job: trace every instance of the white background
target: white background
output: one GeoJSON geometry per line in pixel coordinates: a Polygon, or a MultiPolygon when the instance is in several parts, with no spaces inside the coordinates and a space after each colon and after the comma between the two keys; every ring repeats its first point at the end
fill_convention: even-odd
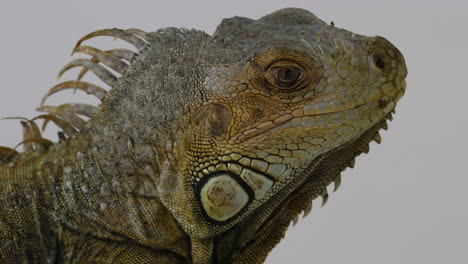
{"type": "MultiPolygon", "coordinates": [[[[397,107],[397,113],[389,131],[382,133],[383,141],[381,145],[372,144],[370,154],[358,158],[355,169],[344,172],[342,188],[331,196],[327,206],[319,209],[319,200],[310,216],[288,230],[286,238],[273,250],[266,263],[392,263],[468,263],[468,236],[467,153],[468,113],[466,109],[468,94],[468,23],[466,17],[468,7],[465,1],[332,1],[328,0],[286,1],[174,1],[62,1],[12,1],[1,0],[0,5],[0,116],[18,116],[33,117],[42,95],[57,82],[56,75],[59,69],[71,59],[69,55],[76,39],[96,29],[116,27],[123,28],[139,28],[150,31],[169,26],[203,29],[211,34],[222,18],[236,16],[257,18],[283,7],[301,7],[309,10],[327,22],[334,21],[335,25],[364,35],[381,35],[393,42],[404,54],[408,67],[407,92],[397,107]]],[[[21,129],[17,121],[0,121],[0,145],[12,146],[21,140],[21,129]]],[[[50,103],[97,101],[88,96],[65,94],[51,98],[50,103]]],[[[122,46],[121,42],[108,40],[97,48],[122,46]]],[[[75,71],[61,80],[74,79],[75,71]]],[[[50,132],[51,137],[56,138],[55,133],[50,132]]]]}

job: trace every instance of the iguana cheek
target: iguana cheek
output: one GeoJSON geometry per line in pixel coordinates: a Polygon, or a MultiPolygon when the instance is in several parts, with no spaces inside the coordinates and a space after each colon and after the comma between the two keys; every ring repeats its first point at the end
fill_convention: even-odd
{"type": "Polygon", "coordinates": [[[241,210],[247,206],[251,199],[251,196],[242,185],[229,174],[221,173],[223,174],[216,175],[210,178],[204,183],[200,189],[200,199],[203,209],[210,219],[220,222],[226,221],[237,215],[241,210]]]}

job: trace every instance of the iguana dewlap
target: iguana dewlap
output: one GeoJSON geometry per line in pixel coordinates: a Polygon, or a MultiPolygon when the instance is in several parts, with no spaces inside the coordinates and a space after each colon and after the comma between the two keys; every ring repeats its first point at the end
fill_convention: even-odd
{"type": "Polygon", "coordinates": [[[173,28],[166,28],[150,33],[135,29],[124,30],[114,29],[96,31],[82,38],[73,51],[92,56],[72,61],[62,69],[61,73],[75,67],[82,67],[78,80],[61,83],[51,89],[38,110],[45,113],[31,120],[22,120],[24,153],[19,153],[7,148],[0,148],[0,263],[262,263],[275,245],[280,241],[289,225],[301,212],[310,213],[312,200],[320,196],[326,202],[328,184],[339,187],[341,170],[353,166],[355,157],[363,152],[367,153],[372,139],[380,143],[379,129],[383,128],[405,90],[406,65],[401,54],[387,39],[359,35],[325,23],[314,15],[302,9],[287,8],[255,20],[241,17],[224,19],[212,36],[202,31],[173,28]],[[78,89],[98,97],[103,102],[97,107],[85,104],[47,105],[47,97],[64,89],[78,89]],[[97,36],[110,36],[132,43],[138,50],[118,49],[105,51],[84,45],[84,41],[97,36]],[[54,143],[42,137],[36,122],[40,119],[57,124],[61,130],[60,142],[54,143]],[[90,70],[112,88],[109,92],[96,85],[79,80],[90,70]]]}

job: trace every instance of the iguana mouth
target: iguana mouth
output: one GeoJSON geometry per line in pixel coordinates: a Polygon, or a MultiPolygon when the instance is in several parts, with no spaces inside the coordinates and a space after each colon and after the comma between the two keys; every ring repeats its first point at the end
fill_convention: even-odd
{"type": "Polygon", "coordinates": [[[297,223],[301,211],[304,217],[308,216],[312,209],[313,200],[319,197],[322,197],[322,206],[326,204],[329,197],[327,188],[334,182],[334,187],[333,191],[337,191],[341,183],[341,172],[348,168],[354,168],[354,163],[355,157],[363,153],[368,153],[370,142],[375,141],[379,144],[381,140],[379,133],[380,129],[388,130],[387,122],[392,120],[392,110],[379,122],[373,126],[360,136],[339,148],[323,154],[315,159],[319,162],[314,162],[302,172],[308,174],[301,183],[295,185],[298,186],[270,213],[268,218],[264,220],[257,229],[257,233],[250,235],[253,237],[259,236],[259,232],[269,232],[268,229],[277,224],[286,228],[292,222],[293,224],[297,223]],[[344,151],[348,155],[334,155],[337,153],[343,153],[344,151]]]}
{"type": "MultiPolygon", "coordinates": [[[[222,169],[207,175],[201,181],[197,183],[196,193],[201,201],[204,208],[204,212],[208,219],[217,222],[228,222],[233,220],[254,201],[260,202],[263,198],[271,196],[270,191],[273,190],[276,184],[285,180],[292,174],[293,170],[288,164],[274,164],[261,159],[256,159],[245,157],[238,155],[233,155],[232,160],[221,164],[222,169]],[[234,202],[223,208],[220,204],[225,203],[226,196],[229,196],[226,190],[221,188],[216,178],[220,178],[224,183],[233,179],[231,199],[241,199],[233,196],[236,193],[244,193],[244,197],[241,202],[237,201],[237,205],[230,205],[234,202]],[[209,190],[214,197],[221,189],[224,196],[220,195],[224,200],[216,204],[213,198],[206,194],[209,190]],[[220,211],[224,210],[228,212],[219,217],[220,211]],[[228,175],[230,179],[225,179],[228,175]]],[[[358,148],[359,154],[368,151],[368,145],[371,140],[381,141],[377,131],[381,128],[386,126],[386,121],[392,117],[390,112],[381,121],[373,126],[359,137],[351,141],[342,147],[331,152],[327,152],[317,157],[316,160],[320,160],[331,155],[335,152],[361,141],[367,144],[358,148]]],[[[322,195],[325,203],[328,196],[326,187],[330,182],[335,182],[335,190],[339,185],[338,176],[330,178],[326,185],[323,186],[323,190],[316,196],[322,195]]],[[[353,166],[351,159],[343,168],[353,166]]],[[[308,177],[304,180],[307,181],[315,177],[308,177]]],[[[354,158],[358,154],[349,156],[354,158]]],[[[303,171],[313,170],[309,168],[303,171]]]]}
{"type": "Polygon", "coordinates": [[[389,100],[384,96],[378,98],[359,105],[347,108],[337,111],[330,111],[322,113],[310,115],[295,116],[289,115],[289,118],[285,118],[280,122],[274,123],[269,127],[262,129],[258,129],[255,132],[251,133],[247,136],[242,136],[238,137],[238,141],[246,141],[259,136],[267,133],[276,132],[278,128],[280,128],[287,125],[288,123],[294,126],[294,121],[297,120],[296,123],[309,124],[309,126],[316,126],[316,123],[312,123],[312,118],[316,118],[322,116],[330,115],[335,114],[344,113],[355,110],[356,111],[363,106],[375,104],[377,109],[381,109],[387,114],[395,108],[396,102],[403,95],[403,91],[393,99],[389,100]],[[311,121],[311,122],[304,122],[304,118],[311,121]],[[302,120],[303,122],[298,122],[302,120]]]}

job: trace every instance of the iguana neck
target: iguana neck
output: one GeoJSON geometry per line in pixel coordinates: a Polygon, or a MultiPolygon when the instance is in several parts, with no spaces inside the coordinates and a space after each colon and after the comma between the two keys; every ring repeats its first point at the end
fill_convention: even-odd
{"type": "Polygon", "coordinates": [[[133,243],[159,250],[167,250],[186,258],[190,257],[189,245],[190,241],[170,212],[162,204],[158,195],[157,184],[160,174],[160,162],[164,163],[165,156],[158,149],[157,141],[150,144],[143,140],[134,141],[130,135],[125,135],[111,129],[104,129],[99,132],[91,129],[73,138],[65,141],[51,148],[45,159],[50,166],[45,166],[40,168],[43,174],[54,175],[47,178],[51,183],[54,203],[54,217],[63,230],[60,236],[66,236],[77,233],[102,239],[120,242],[133,243]]]}

